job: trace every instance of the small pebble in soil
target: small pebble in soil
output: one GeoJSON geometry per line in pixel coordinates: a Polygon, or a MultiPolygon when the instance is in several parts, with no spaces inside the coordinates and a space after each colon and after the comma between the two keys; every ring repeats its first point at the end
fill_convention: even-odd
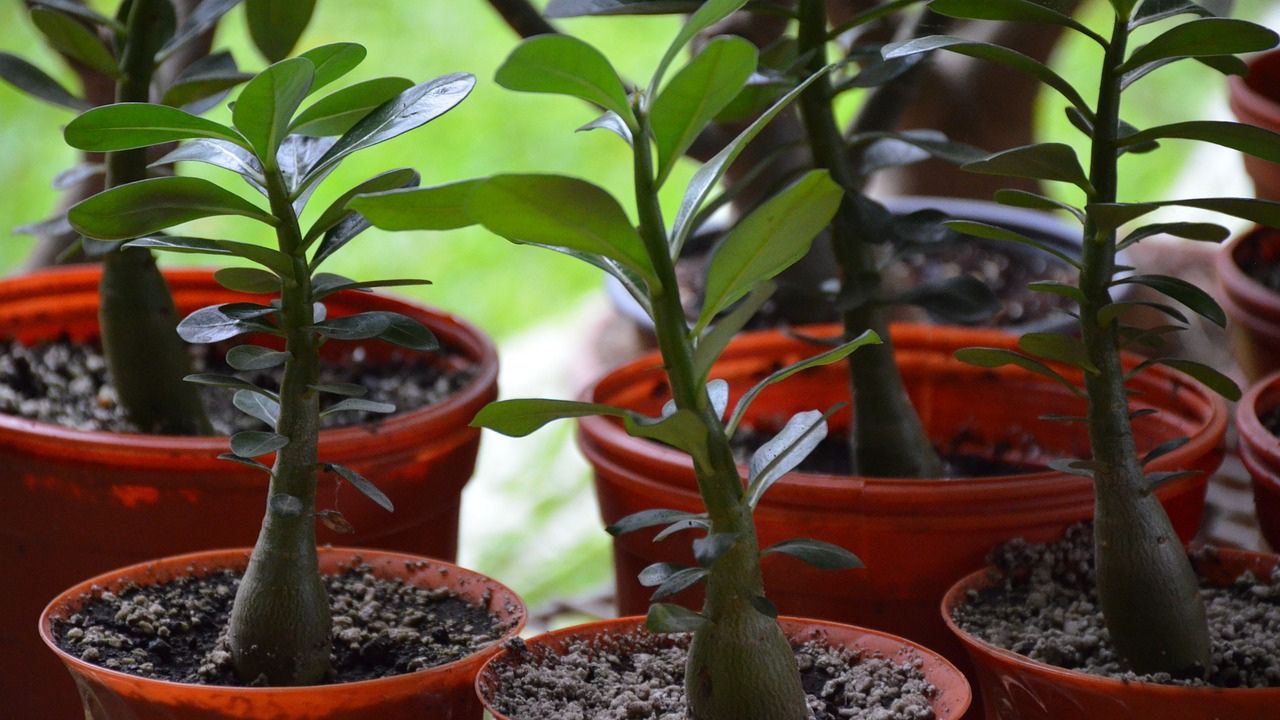
{"type": "MultiPolygon", "coordinates": [[[[225,631],[241,573],[218,571],[196,577],[185,577],[159,585],[132,587],[115,592],[98,589],[75,614],[53,620],[54,636],[61,650],[103,667],[153,679],[208,685],[240,685],[233,675],[225,631]]],[[[499,640],[509,628],[482,607],[471,604],[446,588],[421,588],[375,576],[370,568],[358,562],[340,574],[325,577],[333,619],[332,674],[328,682],[349,682],[403,674],[455,661],[499,640]]]]}
{"type": "Polygon", "coordinates": [[[1002,577],[989,591],[970,592],[966,602],[954,609],[953,618],[964,631],[998,647],[1016,652],[1039,662],[1098,675],[1146,682],[1258,688],[1280,687],[1280,568],[1267,579],[1245,573],[1229,588],[1202,587],[1211,635],[1211,666],[1205,679],[1178,679],[1165,674],[1138,675],[1130,669],[1112,647],[1096,596],[1092,528],[1083,525],[1070,528],[1061,542],[1034,545],[1018,539],[998,547],[990,558],[1002,577]]]}
{"type": "MultiPolygon", "coordinates": [[[[570,641],[563,654],[531,651],[519,638],[508,643],[514,661],[496,664],[497,709],[516,720],[686,720],[684,672],[690,636],[655,636],[644,633],[633,635],[607,635],[588,641],[570,641]]],[[[812,720],[930,720],[935,717],[930,702],[939,692],[923,675],[919,658],[908,655],[896,660],[871,655],[861,656],[848,649],[830,647],[820,639],[812,639],[794,648],[812,720]]]]}
{"type": "MultiPolygon", "coordinates": [[[[99,347],[75,342],[65,338],[29,346],[10,340],[0,340],[0,413],[87,431],[138,432],[119,405],[109,379],[105,360],[99,347]]],[[[341,355],[323,360],[321,368],[321,384],[357,384],[368,388],[367,399],[396,405],[396,412],[406,412],[441,401],[468,384],[475,376],[475,367],[462,355],[446,350],[435,355],[394,349],[379,363],[368,362],[364,345],[344,345],[341,355]]],[[[232,403],[233,393],[225,388],[201,386],[200,392],[217,434],[228,435],[241,430],[264,430],[262,423],[237,410],[232,403]]],[[[192,346],[192,371],[231,374],[270,390],[278,390],[281,368],[250,372],[234,372],[223,359],[230,344],[192,346]]],[[[387,416],[364,412],[344,412],[321,418],[324,427],[376,422],[387,416]]],[[[324,394],[321,403],[326,406],[343,398],[324,394]]]]}

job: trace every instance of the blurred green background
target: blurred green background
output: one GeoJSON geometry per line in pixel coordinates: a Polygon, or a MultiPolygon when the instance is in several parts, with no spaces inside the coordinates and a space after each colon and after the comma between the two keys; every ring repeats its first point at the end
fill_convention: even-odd
{"type": "MultiPolygon", "coordinates": [[[[481,80],[469,100],[431,126],[361,154],[345,164],[323,185],[311,207],[319,208],[355,182],[392,166],[411,165],[422,173],[424,186],[500,171],[561,172],[588,178],[628,198],[631,172],[625,146],[609,133],[574,133],[593,113],[580,102],[506,92],[491,82],[494,71],[517,39],[483,0],[380,0],[376,2],[321,0],[299,50],[339,40],[366,44],[370,55],[350,80],[389,74],[420,80],[454,71],[471,71],[481,80]]],[[[387,234],[374,230],[335,257],[334,271],[357,278],[419,276],[436,284],[404,291],[419,300],[451,310],[494,335],[503,352],[503,395],[572,396],[600,369],[592,357],[592,339],[608,316],[597,270],[553,253],[513,246],[480,231],[387,234]]],[[[462,561],[509,583],[535,605],[604,587],[609,573],[608,538],[599,527],[585,464],[574,452],[571,427],[563,425],[518,442],[488,434],[476,478],[465,496],[462,561]]],[[[62,144],[59,128],[71,118],[68,112],[33,101],[0,83],[0,176],[7,178],[0,203],[0,274],[11,272],[33,246],[30,237],[6,235],[9,228],[45,218],[57,203],[49,180],[73,162],[74,154],[62,144]]],[[[1224,84],[1215,72],[1192,65],[1181,72],[1159,71],[1143,82],[1127,100],[1127,120],[1140,126],[1166,118],[1225,117],[1224,84]]],[[[678,26],[674,18],[566,20],[561,27],[602,47],[625,77],[645,78],[678,26]]],[[[1213,155],[1208,174],[1199,154],[1190,173],[1185,152],[1176,142],[1157,155],[1126,161],[1132,171],[1122,192],[1128,198],[1151,198],[1182,184],[1191,176],[1227,178],[1228,189],[1248,191],[1236,157],[1213,155]]],[[[42,47],[18,0],[1,0],[0,49],[22,55],[69,84],[69,73],[42,47]]],[[[260,70],[263,61],[251,48],[241,10],[233,11],[221,24],[216,46],[231,48],[243,68],[260,70]]],[[[1072,38],[1057,51],[1053,66],[1074,81],[1090,76],[1096,47],[1072,38]]],[[[267,242],[262,228],[236,218],[194,222],[191,234],[267,242]]],[[[1071,137],[1056,95],[1040,102],[1040,129],[1056,138],[1071,137]]],[[[673,208],[691,170],[687,162],[667,185],[667,205],[673,208]]],[[[1257,19],[1274,6],[1269,0],[1242,0],[1238,14],[1257,19]]],[[[1106,0],[1090,0],[1080,14],[1096,26],[1106,0]]],[[[187,164],[181,171],[224,180],[216,169],[187,164]]],[[[227,109],[217,108],[210,117],[229,121],[227,109]]],[[[110,10],[115,2],[90,4],[110,10]]],[[[227,186],[251,192],[239,182],[227,186]]]]}

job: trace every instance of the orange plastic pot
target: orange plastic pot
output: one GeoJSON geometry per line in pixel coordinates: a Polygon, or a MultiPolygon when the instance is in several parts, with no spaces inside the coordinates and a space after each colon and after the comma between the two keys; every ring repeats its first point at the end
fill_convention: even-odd
{"type": "Polygon", "coordinates": [[[1249,389],[1236,406],[1236,422],[1239,438],[1239,453],[1252,478],[1256,511],[1261,531],[1271,548],[1280,547],[1280,439],[1263,424],[1261,418],[1280,409],[1280,371],[1263,379],[1249,389]]]}
{"type": "Polygon", "coordinates": [[[1234,239],[1220,249],[1215,259],[1215,268],[1222,291],[1221,304],[1230,321],[1230,336],[1235,356],[1247,379],[1254,381],[1269,373],[1280,369],[1280,294],[1251,277],[1244,269],[1255,265],[1280,263],[1280,231],[1257,226],[1250,232],[1234,239]]]}
{"type": "MultiPolygon", "coordinates": [[[[0,595],[0,696],[6,697],[5,712],[19,718],[73,716],[74,690],[54,660],[42,651],[32,625],[50,596],[85,577],[159,556],[219,547],[237,547],[253,543],[265,508],[265,478],[259,471],[215,459],[228,445],[223,437],[170,437],[81,431],[0,415],[0,567],[12,580],[0,595]]],[[[497,359],[493,344],[476,330],[452,317],[398,300],[370,293],[343,293],[326,300],[331,316],[370,310],[393,310],[413,316],[477,365],[478,374],[470,384],[442,403],[391,417],[377,424],[326,430],[321,433],[321,458],[352,467],[371,479],[394,501],[396,512],[389,514],[334,478],[321,478],[320,506],[339,509],[356,529],[354,535],[339,535],[319,526],[319,541],[382,548],[447,559],[455,557],[461,491],[473,472],[480,432],[467,426],[477,410],[496,396],[497,359]]],[[[27,342],[67,335],[83,342],[97,338],[97,267],[49,271],[0,283],[0,334],[27,342]]],[[[179,311],[247,298],[217,286],[207,270],[183,270],[167,274],[179,311]]],[[[389,350],[380,343],[369,343],[367,353],[372,362],[389,350]]],[[[341,343],[325,346],[339,352],[341,343]]]]}
{"type": "MultiPolygon", "coordinates": [[[[1118,680],[1055,667],[1036,662],[1016,653],[992,646],[960,630],[951,619],[954,608],[965,601],[968,591],[986,589],[994,584],[993,568],[971,573],[951,587],[942,604],[942,617],[967,650],[977,668],[977,682],[988,720],[1062,720],[1069,719],[1108,720],[1261,720],[1275,717],[1280,704],[1280,688],[1258,689],[1235,689],[1184,687],[1118,680]]],[[[1201,558],[1195,562],[1198,571],[1211,585],[1228,586],[1246,569],[1265,579],[1280,561],[1279,556],[1235,550],[1218,550],[1216,559],[1201,558]]]]}
{"type": "MultiPolygon", "coordinates": [[[[380,679],[320,686],[281,688],[252,688],[187,684],[147,679],[92,665],[59,649],[52,637],[52,619],[76,613],[87,597],[104,589],[112,592],[131,585],[149,585],[225,569],[242,571],[248,563],[249,549],[212,551],[176,556],[123,568],[85,581],[63,592],[49,604],[39,618],[39,636],[71,673],[84,708],[84,717],[94,720],[379,720],[480,720],[482,709],[474,693],[474,680],[479,669],[507,640],[518,635],[526,619],[526,607],[513,591],[492,579],[448,563],[405,554],[350,548],[321,548],[320,557],[321,573],[337,573],[357,560],[370,566],[374,575],[425,588],[447,587],[463,598],[484,607],[502,622],[512,624],[501,640],[465,658],[433,668],[380,679]]],[[[72,717],[44,714],[21,717],[72,717]]]]}
{"type": "MultiPolygon", "coordinates": [[[[1249,62],[1249,72],[1245,77],[1233,76],[1228,79],[1229,105],[1240,122],[1280,133],[1280,51],[1270,51],[1256,56],[1249,62]]],[[[1280,164],[1267,161],[1245,154],[1244,159],[1245,168],[1254,181],[1257,198],[1280,200],[1280,164]]]]}
{"type": "MultiPolygon", "coordinates": [[[[887,631],[933,648],[960,665],[966,656],[937,615],[938,603],[954,580],[983,565],[991,547],[1016,536],[1045,541],[1092,515],[1092,485],[1086,478],[1051,471],[999,477],[917,480],[791,473],[770,490],[755,514],[762,547],[797,536],[818,538],[850,549],[865,562],[865,570],[825,572],[775,554],[762,560],[769,597],[784,614],[833,620],[887,631]]],[[[971,454],[1032,463],[1060,457],[1087,457],[1088,441],[1082,425],[1038,420],[1042,414],[1083,415],[1084,403],[1058,384],[1014,367],[986,371],[953,359],[955,349],[976,345],[1012,348],[1016,338],[997,331],[909,325],[893,328],[898,360],[915,405],[936,445],[971,454]]],[[[1227,414],[1224,402],[1186,376],[1160,367],[1135,378],[1134,407],[1156,407],[1161,411],[1135,421],[1140,450],[1187,435],[1190,442],[1153,463],[1153,468],[1199,470],[1200,474],[1167,484],[1158,492],[1182,538],[1191,538],[1200,524],[1207,478],[1221,461],[1227,414]]],[[[618,422],[589,417],[580,423],[579,443],[593,467],[600,511],[607,524],[645,508],[702,511],[690,460],[674,449],[628,436],[618,422]]],[[[838,364],[803,372],[764,391],[753,404],[745,424],[778,429],[792,413],[849,400],[846,367],[838,364]]],[[[732,404],[750,386],[781,366],[815,354],[815,347],[775,332],[744,334],[732,342],[710,375],[728,380],[732,404]]],[[[651,591],[635,579],[652,562],[694,563],[687,535],[654,544],[652,530],[614,538],[620,614],[644,613],[651,591]]],[[[657,414],[669,394],[658,357],[650,355],[608,374],[590,392],[591,400],[657,414]]],[[[832,434],[844,432],[851,420],[847,409],[831,417],[832,434]]],[[[701,599],[691,591],[677,600],[693,605],[701,599]]]]}
{"type": "MultiPolygon", "coordinates": [[[[873,630],[817,620],[783,617],[778,621],[793,645],[819,639],[833,647],[846,648],[865,654],[894,659],[919,659],[921,672],[939,691],[931,702],[935,720],[955,720],[963,716],[972,699],[969,683],[958,669],[935,652],[905,639],[873,630]]],[[[644,632],[645,617],[625,617],[579,625],[543,634],[525,641],[529,650],[534,653],[563,653],[567,644],[573,641],[589,641],[600,636],[623,636],[644,632]]],[[[495,707],[493,698],[498,686],[496,671],[499,664],[513,662],[513,655],[504,650],[487,661],[476,679],[476,691],[493,720],[551,720],[542,718],[510,718],[495,707]]]]}

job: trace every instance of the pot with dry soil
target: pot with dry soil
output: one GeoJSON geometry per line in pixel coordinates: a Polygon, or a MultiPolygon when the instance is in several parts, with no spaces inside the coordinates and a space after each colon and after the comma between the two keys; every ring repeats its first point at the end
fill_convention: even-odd
{"type": "MultiPolygon", "coordinates": [[[[59,590],[83,578],[159,555],[238,545],[253,537],[262,518],[263,477],[256,470],[215,459],[226,450],[226,436],[174,437],[80,429],[9,414],[0,417],[0,566],[24,581],[0,595],[0,684],[16,717],[69,716],[75,703],[70,686],[30,629],[42,606],[59,590]]],[[[473,471],[480,431],[467,426],[475,412],[496,395],[497,358],[492,343],[474,328],[448,315],[380,294],[345,292],[326,300],[333,317],[371,310],[392,310],[412,316],[442,338],[443,353],[417,353],[375,342],[327,346],[332,381],[371,384],[375,397],[399,403],[405,411],[384,419],[322,430],[319,444],[326,456],[373,479],[398,509],[391,517],[331,474],[320,479],[320,509],[342,513],[329,524],[339,529],[344,519],[355,531],[344,535],[322,525],[318,529],[320,542],[341,542],[451,559],[456,553],[460,493],[473,471]],[[403,376],[414,382],[386,384],[403,376]],[[385,363],[385,378],[376,371],[385,363]]],[[[97,337],[98,269],[78,268],[45,272],[0,283],[0,327],[8,338],[27,344],[68,341],[78,348],[91,348],[97,337]]],[[[82,422],[113,430],[114,413],[94,403],[110,394],[100,388],[104,376],[91,356],[76,355],[90,381],[55,375],[37,382],[46,391],[88,390],[89,402],[59,402],[53,409],[89,408],[82,422]]],[[[204,269],[167,273],[179,312],[213,304],[258,299],[221,288],[204,269]]],[[[19,360],[11,355],[0,359],[0,375],[12,394],[16,376],[30,373],[32,355],[19,360]]],[[[224,403],[229,418],[246,419],[229,405],[227,392],[215,388],[209,400],[224,403]]]]}
{"type": "MultiPolygon", "coordinates": [[[[547,718],[589,718],[593,720],[666,720],[685,717],[685,664],[690,637],[682,635],[654,635],[643,630],[644,618],[633,617],[591,623],[508,643],[502,652],[486,663],[475,684],[487,709],[498,720],[543,720],[547,718]]],[[[860,717],[881,720],[953,720],[962,717],[971,700],[968,683],[956,668],[929,649],[884,633],[839,624],[782,617],[779,621],[793,648],[814,720],[860,717]]]]}
{"type": "Polygon", "coordinates": [[[1252,476],[1255,505],[1259,526],[1271,548],[1280,547],[1280,373],[1274,373],[1259,381],[1248,390],[1237,405],[1235,413],[1241,459],[1252,476]]]}
{"type": "MultiPolygon", "coordinates": [[[[1280,51],[1273,51],[1257,54],[1249,63],[1247,75],[1228,77],[1229,103],[1232,111],[1241,122],[1280,133],[1280,51]]],[[[1257,197],[1280,201],[1280,164],[1245,154],[1243,158],[1245,168],[1253,179],[1257,197]]]]}
{"type": "Polygon", "coordinates": [[[1231,337],[1234,354],[1247,379],[1254,381],[1280,368],[1280,230],[1257,226],[1251,231],[1236,238],[1220,249],[1216,257],[1216,269],[1222,291],[1221,304],[1231,322],[1231,337]]]}
{"type": "Polygon", "coordinates": [[[369,550],[325,548],[319,555],[334,619],[329,684],[303,687],[248,687],[234,684],[223,632],[239,579],[248,562],[249,550],[209,551],[139,564],[84,581],[59,595],[40,616],[40,636],[74,676],[87,715],[96,720],[211,720],[279,718],[293,720],[409,720],[479,720],[482,711],[474,692],[474,677],[484,662],[524,627],[526,609],[510,589],[479,574],[443,562],[410,555],[369,550]]]}

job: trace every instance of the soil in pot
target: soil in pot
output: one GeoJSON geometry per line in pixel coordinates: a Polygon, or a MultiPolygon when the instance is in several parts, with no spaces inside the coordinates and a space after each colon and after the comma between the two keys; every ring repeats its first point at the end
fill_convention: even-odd
{"type": "MultiPolygon", "coordinates": [[[[139,432],[118,404],[99,345],[79,343],[65,337],[28,346],[13,340],[0,341],[0,413],[81,430],[116,432],[139,432]]],[[[321,369],[322,384],[354,384],[367,388],[366,399],[395,405],[397,413],[411,411],[444,400],[475,378],[475,365],[461,353],[447,347],[436,353],[419,353],[394,349],[376,363],[366,363],[366,346],[344,343],[324,358],[321,369]]],[[[192,346],[192,372],[234,375],[270,390],[277,389],[282,368],[248,372],[234,371],[224,360],[231,343],[210,346],[192,346]]],[[[226,435],[243,430],[260,430],[266,426],[232,406],[232,393],[225,388],[201,386],[202,398],[216,433],[226,435]]],[[[377,421],[386,416],[360,411],[322,417],[323,428],[377,421]]],[[[325,393],[320,400],[327,406],[342,399],[325,393]]]]}
{"type": "MultiPolygon", "coordinates": [[[[996,584],[984,590],[969,590],[966,601],[955,606],[951,618],[960,629],[992,645],[1023,655],[1037,662],[1079,672],[1128,681],[1184,685],[1206,685],[1221,688],[1280,688],[1280,568],[1261,578],[1246,570],[1229,586],[1206,583],[1202,587],[1212,640],[1212,664],[1206,679],[1175,678],[1165,674],[1139,675],[1130,670],[1111,646],[1098,604],[1094,582],[1092,529],[1086,525],[1070,527],[1062,541],[1049,544],[1032,544],[1017,540],[1001,545],[990,558],[1002,576],[996,584]]],[[[1213,548],[1197,551],[1205,558],[1213,558],[1213,548]]]]}

